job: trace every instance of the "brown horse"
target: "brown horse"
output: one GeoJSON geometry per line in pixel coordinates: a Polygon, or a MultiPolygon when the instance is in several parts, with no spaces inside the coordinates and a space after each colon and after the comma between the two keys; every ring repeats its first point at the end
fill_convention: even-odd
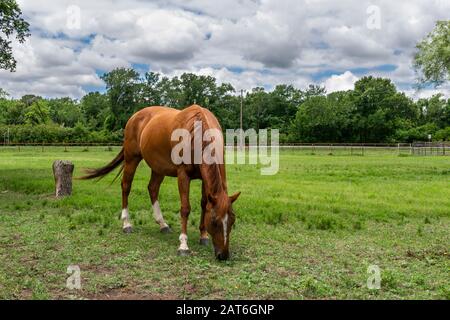
{"type": "MultiPolygon", "coordinates": [[[[179,238],[180,244],[178,251],[179,255],[185,255],[190,253],[187,243],[187,224],[190,211],[189,194],[190,180],[195,179],[202,179],[202,189],[200,229],[200,242],[203,246],[208,244],[208,232],[212,239],[216,257],[221,261],[229,258],[229,250],[230,232],[235,219],[235,215],[232,208],[232,203],[239,197],[240,192],[228,197],[224,162],[207,163],[204,161],[193,163],[186,161],[176,164],[173,160],[172,152],[178,141],[174,141],[172,137],[174,131],[181,129],[195,135],[195,131],[200,127],[202,136],[207,129],[216,129],[220,134],[219,138],[223,141],[221,128],[215,116],[208,110],[197,105],[193,105],[183,110],[178,110],[166,107],[157,106],[144,108],[133,115],[128,121],[125,128],[123,148],[117,156],[108,164],[102,168],[88,170],[86,175],[81,179],[90,179],[104,176],[122,164],[122,209],[123,231],[127,233],[132,232],[128,209],[128,198],[136,168],[143,158],[151,169],[151,177],[148,188],[153,208],[153,214],[156,221],[160,226],[160,231],[168,234],[171,230],[164,220],[159,206],[158,197],[160,186],[165,176],[177,177],[179,193],[181,201],[181,233],[179,238]]],[[[223,159],[223,142],[222,147],[214,152],[223,159]]],[[[189,142],[193,156],[195,142],[192,138],[189,142]]],[[[202,152],[209,145],[203,140],[201,146],[202,152]]]]}

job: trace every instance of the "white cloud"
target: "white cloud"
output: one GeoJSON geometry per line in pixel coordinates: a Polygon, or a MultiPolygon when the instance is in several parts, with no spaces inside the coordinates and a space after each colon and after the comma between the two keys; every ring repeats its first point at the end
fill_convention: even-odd
{"type": "Polygon", "coordinates": [[[329,78],[323,83],[328,93],[338,91],[343,91],[350,90],[354,88],[354,84],[358,79],[359,78],[352,73],[353,72],[347,71],[342,74],[338,75],[333,75],[329,78]]]}
{"type": "Polygon", "coordinates": [[[430,31],[437,20],[448,19],[450,1],[435,0],[429,1],[414,0],[406,2],[387,0],[351,0],[347,1],[319,0],[232,0],[224,2],[201,0],[144,1],[140,0],[61,0],[51,2],[40,0],[19,0],[20,6],[32,28],[32,37],[23,45],[15,45],[15,54],[18,61],[17,73],[0,71],[0,85],[14,96],[31,93],[47,96],[64,95],[80,97],[88,87],[103,87],[97,74],[98,70],[109,71],[116,67],[145,64],[166,74],[178,74],[184,71],[206,73],[216,76],[219,81],[231,82],[236,88],[250,88],[257,85],[269,87],[279,83],[292,83],[301,87],[313,81],[327,85],[329,91],[348,89],[356,79],[355,70],[376,70],[379,65],[395,65],[396,70],[357,72],[359,77],[367,74],[388,77],[411,94],[415,76],[410,66],[416,43],[430,31]],[[380,8],[380,29],[367,29],[367,9],[371,4],[380,8]],[[80,28],[69,28],[67,23],[71,13],[67,10],[71,5],[80,8],[80,28]],[[334,75],[326,79],[316,76],[330,73],[334,75]]]}
{"type": "Polygon", "coordinates": [[[429,88],[417,90],[413,89],[408,89],[403,92],[408,96],[414,100],[417,100],[423,98],[429,98],[437,94],[442,94],[443,98],[450,99],[450,85],[446,85],[438,89],[433,89],[429,88]]]}

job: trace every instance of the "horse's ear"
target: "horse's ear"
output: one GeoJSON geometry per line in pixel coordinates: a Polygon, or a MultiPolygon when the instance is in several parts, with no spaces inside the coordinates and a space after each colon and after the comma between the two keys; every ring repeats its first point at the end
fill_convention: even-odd
{"type": "Polygon", "coordinates": [[[208,194],[207,199],[208,197],[208,201],[214,205],[218,204],[217,203],[217,197],[210,194],[208,194]]]}
{"type": "Polygon", "coordinates": [[[237,200],[241,193],[242,192],[238,192],[229,197],[231,202],[232,203],[233,203],[237,200]]]}

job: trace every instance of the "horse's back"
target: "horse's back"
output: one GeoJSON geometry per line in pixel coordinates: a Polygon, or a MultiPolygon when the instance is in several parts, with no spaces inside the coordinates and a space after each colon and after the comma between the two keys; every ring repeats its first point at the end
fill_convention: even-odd
{"type": "Polygon", "coordinates": [[[171,155],[172,148],[174,143],[171,139],[172,134],[175,129],[185,129],[193,133],[194,125],[195,121],[202,121],[204,127],[213,128],[221,128],[215,116],[208,110],[197,105],[193,105],[181,110],[160,106],[154,106],[145,108],[135,113],[129,120],[125,129],[125,144],[132,150],[136,150],[139,154],[155,172],[170,176],[176,176],[177,166],[172,162],[171,155]]]}

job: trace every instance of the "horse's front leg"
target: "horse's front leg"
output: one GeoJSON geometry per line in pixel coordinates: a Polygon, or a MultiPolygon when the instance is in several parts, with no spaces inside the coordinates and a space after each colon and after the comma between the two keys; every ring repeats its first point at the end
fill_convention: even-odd
{"type": "Polygon", "coordinates": [[[205,215],[206,211],[207,199],[205,187],[205,183],[203,182],[202,182],[202,189],[201,210],[201,215],[199,228],[200,232],[200,244],[206,246],[209,244],[208,234],[206,230],[205,221],[205,215]]]}
{"type": "Polygon", "coordinates": [[[190,252],[187,242],[188,239],[187,234],[187,227],[189,214],[191,209],[189,201],[189,195],[190,179],[186,172],[182,169],[178,169],[178,185],[181,203],[180,216],[181,214],[181,233],[179,238],[180,244],[178,251],[178,255],[188,255],[190,252]]]}

